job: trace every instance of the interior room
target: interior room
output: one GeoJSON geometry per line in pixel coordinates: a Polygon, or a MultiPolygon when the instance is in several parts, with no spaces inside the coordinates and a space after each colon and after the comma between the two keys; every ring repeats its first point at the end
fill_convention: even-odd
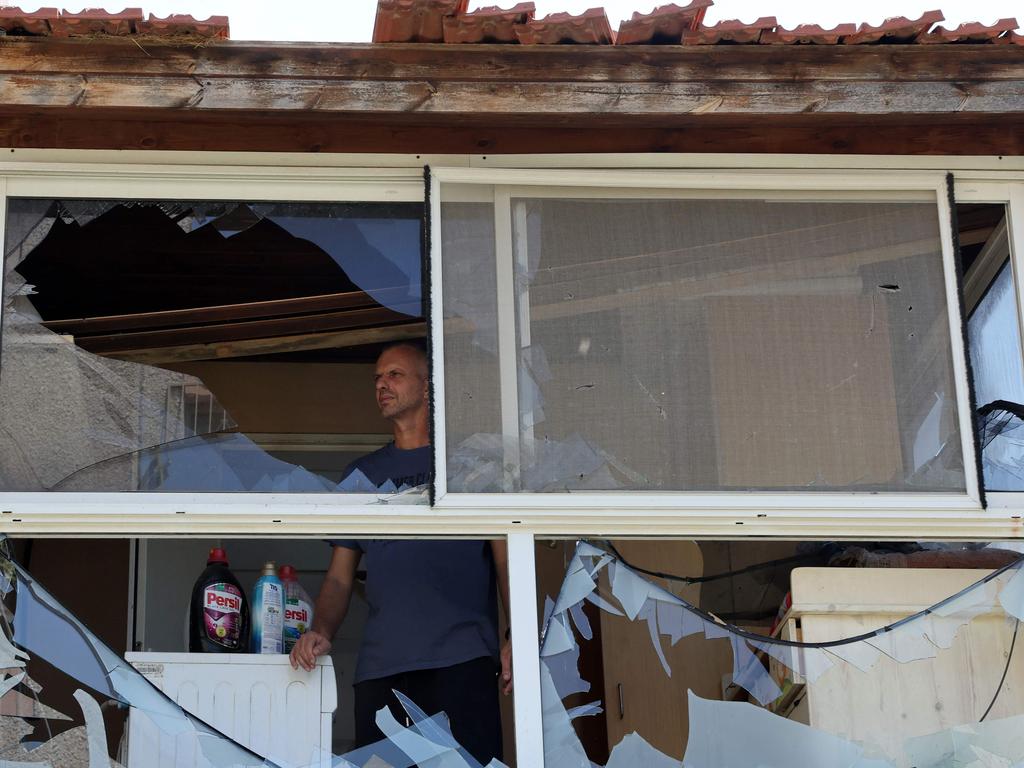
{"type": "Polygon", "coordinates": [[[5,285],[8,302],[2,361],[5,424],[17,444],[2,453],[3,486],[9,490],[166,491],[337,491],[348,463],[388,442],[390,429],[374,403],[373,364],[385,344],[425,337],[421,289],[421,204],[293,204],[22,200],[11,202],[5,285]],[[56,432],[63,435],[60,447],[49,444],[56,432]]]}

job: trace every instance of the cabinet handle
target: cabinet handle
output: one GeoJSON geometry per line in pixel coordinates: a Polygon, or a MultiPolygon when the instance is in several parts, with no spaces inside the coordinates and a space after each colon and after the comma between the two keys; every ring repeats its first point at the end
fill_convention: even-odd
{"type": "Polygon", "coordinates": [[[617,683],[618,697],[618,704],[619,714],[620,720],[624,719],[624,688],[622,683],[617,683]]]}

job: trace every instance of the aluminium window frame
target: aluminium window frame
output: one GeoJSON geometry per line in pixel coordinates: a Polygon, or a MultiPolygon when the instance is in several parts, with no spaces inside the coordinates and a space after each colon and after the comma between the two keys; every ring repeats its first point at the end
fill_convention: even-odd
{"type": "MultiPolygon", "coordinates": [[[[955,181],[954,196],[957,203],[988,203],[1005,205],[1006,237],[1009,252],[1009,263],[1016,296],[1019,334],[1021,341],[1021,357],[1024,361],[1024,175],[1019,180],[1000,183],[985,179],[969,179],[955,181]]],[[[986,498],[989,508],[1007,513],[1020,525],[1024,501],[1024,491],[998,491],[986,490],[986,498]]]]}
{"type": "Polygon", "coordinates": [[[555,168],[439,168],[432,168],[431,185],[431,310],[433,339],[443,339],[443,300],[441,206],[447,185],[477,186],[494,191],[498,304],[499,377],[502,382],[502,423],[518,432],[516,354],[500,351],[515,348],[515,297],[512,292],[516,256],[511,249],[512,197],[525,195],[545,197],[741,197],[751,194],[784,198],[817,193],[835,193],[863,200],[901,199],[912,193],[937,205],[956,399],[965,470],[966,492],[926,494],[903,493],[675,492],[656,491],[539,493],[455,493],[447,491],[443,344],[434,344],[436,509],[445,511],[509,509],[518,511],[524,523],[539,529],[551,518],[563,520],[564,532],[603,531],[625,536],[640,530],[680,536],[721,536],[752,535],[843,538],[859,535],[918,538],[924,522],[939,536],[996,538],[1011,534],[1012,525],[1003,513],[983,509],[976,460],[957,272],[946,173],[926,170],[893,173],[888,171],[758,170],[703,170],[555,168]]]}
{"type": "MultiPolygon", "coordinates": [[[[355,534],[379,532],[382,521],[395,535],[500,535],[525,528],[547,535],[574,535],[600,531],[617,535],[674,535],[708,537],[769,536],[784,538],[918,538],[925,524],[931,538],[989,539],[1019,536],[1024,498],[981,510],[971,459],[974,441],[965,442],[969,492],[938,499],[939,494],[756,494],[635,492],[630,494],[449,494],[441,484],[435,506],[397,504],[368,494],[190,494],[90,493],[72,500],[51,491],[36,494],[0,493],[0,531],[29,534],[81,533],[164,535],[234,531],[241,534],[317,536],[328,526],[341,526],[355,534]]],[[[443,157],[352,155],[320,157],[260,154],[16,150],[17,160],[0,162],[0,191],[6,196],[290,200],[422,200],[422,167],[426,163],[432,168],[432,333],[438,334],[441,316],[440,192],[442,184],[596,187],[660,190],[662,195],[686,187],[726,194],[730,191],[814,190],[896,192],[916,191],[934,195],[939,208],[945,270],[958,395],[962,400],[965,378],[958,303],[951,300],[955,286],[944,169],[953,167],[959,181],[1005,190],[1008,183],[1024,181],[1024,163],[1017,158],[921,158],[718,155],[450,156],[443,157]],[[387,192],[396,185],[406,185],[404,198],[387,192]]],[[[443,438],[443,358],[435,344],[436,427],[443,438]]],[[[968,408],[958,402],[962,425],[968,408]]]]}
{"type": "MultiPolygon", "coordinates": [[[[536,538],[572,535],[731,538],[747,537],[920,539],[924,532],[930,538],[988,539],[1022,537],[1023,498],[1006,508],[981,512],[972,502],[939,510],[927,498],[882,506],[847,506],[847,496],[801,496],[795,508],[760,494],[759,507],[735,509],[714,498],[680,509],[673,499],[646,496],[643,507],[626,508],[601,497],[601,508],[587,508],[574,493],[569,504],[547,509],[526,506],[523,493],[509,499],[480,500],[493,506],[453,505],[449,494],[438,507],[401,508],[371,499],[366,503],[293,494],[181,494],[174,500],[165,495],[121,493],[75,500],[52,493],[35,494],[33,500],[0,492],[0,533],[15,535],[165,536],[204,535],[316,537],[380,533],[382,528],[396,536],[504,536],[508,540],[515,681],[515,736],[519,765],[543,766],[543,732],[534,550],[536,538]]],[[[1001,194],[1008,183],[1024,184],[1024,158],[729,155],[646,155],[488,156],[302,155],[294,154],[65,150],[12,150],[15,162],[0,162],[0,233],[8,196],[28,196],[125,197],[128,182],[153,185],[155,198],[332,200],[351,181],[366,191],[385,178],[417,185],[422,196],[422,165],[432,167],[432,244],[440,249],[440,180],[461,168],[480,168],[493,175],[503,166],[522,169],[647,169],[647,173],[690,171],[702,181],[734,169],[775,183],[795,177],[838,179],[870,172],[883,188],[913,173],[925,173],[942,204],[945,171],[952,168],[965,183],[985,183],[1001,194]]],[[[1018,237],[1024,230],[1024,196],[1014,208],[1018,237]]],[[[438,249],[432,263],[434,292],[441,286],[438,249]]],[[[433,305],[434,339],[439,336],[440,301],[433,305]]],[[[443,429],[443,411],[434,414],[443,429]]]]}
{"type": "MultiPolygon", "coordinates": [[[[0,533],[27,535],[99,533],[117,535],[204,533],[218,535],[230,532],[282,535],[284,522],[288,519],[288,534],[323,532],[325,517],[346,519],[345,529],[354,535],[379,532],[382,518],[414,519],[431,515],[426,499],[419,503],[402,503],[401,497],[362,493],[110,492],[30,492],[0,491],[0,533]]],[[[184,164],[147,164],[139,165],[29,162],[25,163],[0,163],[0,231],[6,236],[7,203],[10,198],[140,200],[184,200],[341,203],[348,202],[424,202],[423,166],[354,168],[344,167],[302,168],[184,164]]],[[[4,284],[0,269],[0,292],[4,284]]]]}

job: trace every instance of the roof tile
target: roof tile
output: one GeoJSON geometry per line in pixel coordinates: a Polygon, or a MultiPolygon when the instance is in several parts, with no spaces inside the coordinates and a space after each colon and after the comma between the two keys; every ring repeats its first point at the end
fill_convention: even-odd
{"type": "Polygon", "coordinates": [[[443,20],[444,43],[518,43],[515,31],[515,25],[524,24],[534,19],[535,13],[535,6],[533,2],[522,2],[507,10],[494,6],[481,8],[474,11],[456,16],[447,16],[443,20]]]}
{"type": "Polygon", "coordinates": [[[941,26],[929,33],[918,38],[918,42],[926,44],[943,43],[984,43],[993,42],[1005,34],[1010,34],[1019,26],[1015,17],[998,20],[994,25],[985,25],[977,22],[961,24],[954,30],[949,30],[941,26]]]}
{"type": "Polygon", "coordinates": [[[468,5],[468,0],[378,0],[373,36],[373,42],[378,43],[416,42],[437,43],[444,42],[443,19],[447,16],[453,16],[465,13],[468,5]]]}
{"type": "Polygon", "coordinates": [[[679,44],[685,32],[697,29],[701,23],[708,8],[713,4],[713,0],[692,0],[685,8],[674,4],[657,7],[649,14],[634,13],[631,19],[621,23],[615,41],[617,45],[652,44],[679,44]]]}
{"type": "Polygon", "coordinates": [[[610,44],[614,42],[614,34],[611,29],[607,16],[603,8],[591,8],[578,15],[563,13],[550,14],[542,19],[530,21],[515,27],[516,36],[522,44],[533,45],[549,45],[562,43],[579,44],[610,44]]]}
{"type": "Polygon", "coordinates": [[[773,30],[779,25],[775,16],[760,17],[754,22],[748,24],[738,20],[732,20],[722,21],[710,26],[702,26],[692,31],[684,32],[682,39],[683,44],[692,45],[702,45],[722,43],[747,44],[755,44],[760,42],[763,32],[773,30]]]}
{"type": "Polygon", "coordinates": [[[151,13],[147,20],[136,23],[136,27],[139,34],[166,36],[192,35],[200,37],[225,39],[229,37],[229,20],[227,16],[211,16],[204,20],[198,20],[190,15],[178,14],[173,14],[163,18],[158,17],[151,13]]]}
{"type": "Polygon", "coordinates": [[[227,16],[213,16],[201,22],[188,15],[172,15],[162,19],[150,14],[148,20],[144,19],[142,8],[127,8],[116,14],[103,9],[86,9],[79,12],[71,12],[50,7],[27,13],[16,7],[0,7],[0,34],[65,37],[100,35],[127,36],[137,34],[157,35],[161,36],[188,35],[210,38],[227,38],[229,34],[229,24],[227,16]]]}
{"type": "Polygon", "coordinates": [[[50,31],[49,21],[59,17],[59,10],[55,8],[41,8],[33,12],[27,12],[17,7],[0,7],[0,28],[7,34],[49,35],[50,31]]]}
{"type": "Polygon", "coordinates": [[[127,8],[118,13],[112,13],[102,9],[93,9],[89,8],[75,14],[63,9],[58,19],[50,20],[51,33],[55,36],[62,37],[73,35],[92,35],[101,34],[122,36],[134,33],[134,24],[144,19],[142,8],[127,8]]]}
{"type": "Polygon", "coordinates": [[[935,24],[944,20],[944,16],[940,10],[926,11],[919,19],[911,20],[904,17],[897,17],[886,19],[880,26],[874,26],[864,23],[860,25],[856,33],[843,38],[842,43],[847,44],[859,44],[885,42],[911,43],[915,41],[935,24]]]}
{"type": "Polygon", "coordinates": [[[779,26],[773,31],[764,31],[759,42],[767,44],[821,44],[836,45],[843,37],[854,34],[857,30],[856,24],[846,23],[827,30],[818,25],[799,25],[791,30],[779,26]]]}

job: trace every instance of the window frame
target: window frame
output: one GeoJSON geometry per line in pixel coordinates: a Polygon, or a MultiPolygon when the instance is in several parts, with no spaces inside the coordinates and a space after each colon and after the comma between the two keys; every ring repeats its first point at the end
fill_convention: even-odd
{"type": "MultiPolygon", "coordinates": [[[[590,530],[624,531],[623,520],[680,535],[723,535],[744,525],[743,534],[783,535],[783,529],[804,536],[811,530],[849,535],[852,528],[886,529],[885,536],[897,536],[895,520],[908,522],[911,539],[921,532],[912,520],[937,522],[943,527],[968,517],[983,525],[996,521],[999,515],[982,509],[980,481],[976,471],[974,432],[970,403],[957,270],[946,174],[940,171],[914,171],[897,174],[881,171],[855,171],[771,170],[763,171],[711,170],[707,171],[492,168],[440,168],[431,169],[431,327],[433,339],[443,339],[443,296],[441,210],[446,185],[477,185],[494,189],[498,291],[512,289],[511,197],[524,194],[543,197],[599,198],[627,192],[624,197],[688,197],[741,196],[746,193],[794,195],[833,192],[867,200],[882,200],[915,192],[937,204],[953,366],[967,491],[963,494],[720,492],[662,492],[658,491],[543,493],[454,493],[447,491],[443,344],[434,344],[435,510],[496,509],[518,510],[534,519],[570,518],[574,524],[585,521],[590,530]],[[844,520],[837,531],[833,518],[844,520]]],[[[498,300],[499,351],[515,338],[514,296],[498,300]]],[[[513,381],[515,356],[498,354],[504,382],[513,381]]],[[[509,400],[515,401],[515,386],[503,387],[503,423],[511,424],[509,400]]]]}
{"type": "MultiPolygon", "coordinates": [[[[938,494],[687,494],[682,505],[678,494],[639,492],[630,496],[568,493],[554,501],[536,494],[449,495],[441,486],[434,506],[389,504],[375,496],[307,494],[93,494],[71,498],[72,494],[0,492],[0,532],[19,534],[163,535],[215,533],[255,535],[318,536],[329,530],[357,535],[379,533],[383,522],[392,535],[498,535],[527,530],[546,535],[672,535],[706,537],[920,538],[924,525],[930,538],[990,539],[1019,537],[1024,498],[1003,500],[983,510],[976,496],[958,494],[939,503],[938,494]]],[[[431,167],[432,334],[439,333],[441,300],[439,207],[442,182],[492,185],[499,182],[535,188],[554,184],[663,189],[774,190],[916,191],[934,194],[939,208],[949,303],[952,242],[945,170],[954,167],[959,186],[997,190],[1007,200],[1009,185],[1024,183],[1024,160],[1017,158],[963,158],[730,155],[432,156],[358,155],[305,156],[289,154],[63,150],[16,150],[0,164],[0,190],[5,204],[7,196],[147,197],[151,199],[372,200],[371,191],[403,185],[408,197],[384,196],[384,200],[423,200],[423,164],[431,167]]],[[[958,303],[950,302],[953,349],[962,360],[955,370],[959,399],[965,383],[958,303]]],[[[443,390],[436,390],[435,421],[443,438],[443,390]]],[[[435,387],[443,385],[443,359],[435,345],[435,387]]],[[[972,474],[972,441],[965,456],[969,481],[972,474]]],[[[1020,202],[1011,215],[1021,221],[1020,202]]]]}
{"type": "MultiPolygon", "coordinates": [[[[447,493],[435,507],[383,504],[375,497],[286,494],[96,494],[86,497],[56,493],[20,494],[0,491],[0,534],[19,536],[177,536],[192,535],[318,538],[386,532],[393,536],[504,536],[508,540],[515,681],[515,737],[519,765],[543,765],[544,754],[534,550],[536,539],[576,535],[721,538],[772,537],[778,538],[975,539],[1023,538],[1024,494],[986,511],[966,496],[948,507],[937,508],[934,497],[889,499],[872,505],[842,493],[782,498],[758,493],[740,506],[717,495],[690,496],[686,505],[654,493],[629,506],[602,495],[567,494],[558,506],[542,505],[522,494],[458,501],[447,493]]],[[[571,180],[590,170],[615,180],[626,170],[635,185],[637,173],[664,181],[683,176],[703,185],[719,180],[724,185],[757,179],[761,184],[799,183],[810,189],[865,185],[872,189],[915,188],[922,175],[939,202],[945,263],[952,239],[944,172],[956,168],[958,200],[1011,201],[1016,258],[1024,258],[1024,158],[1007,158],[733,155],[644,155],[486,156],[304,155],[249,153],[112,152],[87,150],[12,150],[12,157],[0,164],[0,233],[9,196],[128,197],[137,186],[154,198],[338,200],[345,190],[359,189],[360,200],[384,178],[423,193],[422,166],[431,165],[431,295],[433,339],[441,337],[440,220],[441,180],[454,183],[460,169],[485,172],[483,183],[494,183],[506,166],[529,178],[556,168],[571,180]]],[[[959,301],[950,303],[953,344],[963,356],[959,301]]],[[[443,359],[435,345],[435,386],[443,384],[443,359]]],[[[966,385],[965,370],[956,369],[958,391],[966,385]]],[[[433,416],[443,433],[443,405],[433,416]]],[[[1018,285],[1020,304],[1024,312],[1024,286],[1018,285]]]]}
{"type": "MultiPolygon", "coordinates": [[[[985,180],[956,180],[954,187],[954,197],[957,203],[982,203],[1001,204],[1005,206],[1007,231],[1006,238],[1009,251],[1009,263],[1016,296],[1021,343],[1021,356],[1024,361],[1024,176],[1018,180],[1001,183],[985,180]]],[[[986,500],[990,510],[997,510],[1008,514],[1019,523],[1024,505],[1024,491],[1005,491],[985,490],[986,500]]]]}
{"type": "MultiPolygon", "coordinates": [[[[312,493],[158,492],[31,492],[1,491],[0,496],[0,533],[31,535],[59,533],[102,533],[116,535],[186,533],[221,533],[282,534],[287,523],[287,533],[324,531],[324,518],[344,518],[346,529],[354,534],[380,532],[382,517],[412,519],[431,516],[428,501],[416,504],[402,503],[384,495],[360,493],[316,494],[312,493]]],[[[6,238],[7,201],[12,198],[74,198],[124,200],[185,200],[286,202],[425,202],[422,165],[359,168],[345,167],[290,168],[286,167],[173,164],[160,165],[78,164],[27,163],[0,163],[0,230],[6,238]]],[[[3,273],[0,269],[0,292],[3,287],[3,273]]]]}

